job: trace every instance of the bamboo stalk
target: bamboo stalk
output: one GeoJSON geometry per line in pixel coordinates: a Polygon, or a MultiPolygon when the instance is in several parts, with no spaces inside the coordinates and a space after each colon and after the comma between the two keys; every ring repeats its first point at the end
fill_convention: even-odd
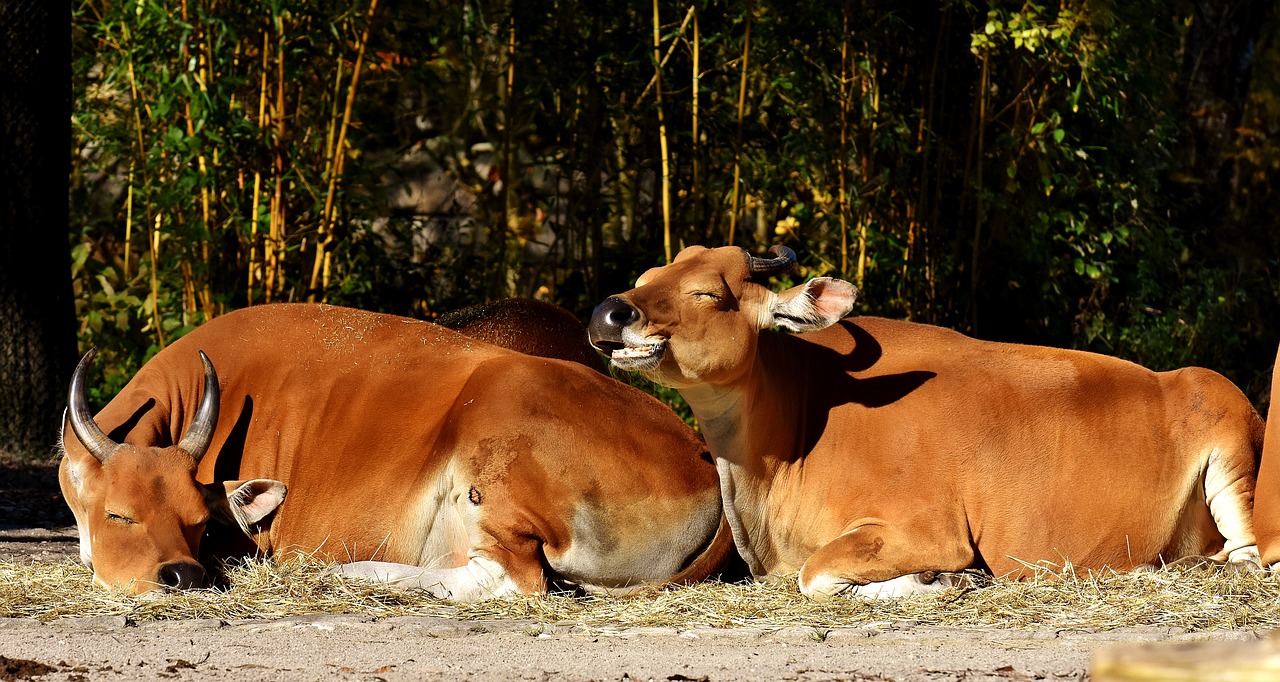
{"type": "Polygon", "coordinates": [[[672,247],[670,215],[670,171],[668,143],[663,108],[661,69],[660,20],[658,0],[653,0],[653,40],[655,73],[654,77],[659,131],[662,172],[662,200],[664,253],[667,264],[672,261],[672,247]]]}
{"type": "MultiPolygon", "coordinates": [[[[338,145],[339,103],[342,99],[341,92],[343,73],[343,59],[339,53],[335,75],[330,116],[327,128],[324,163],[327,169],[335,169],[337,174],[329,173],[329,178],[341,177],[344,161],[335,163],[335,157],[340,149],[338,145]]],[[[329,286],[331,274],[331,252],[326,249],[327,242],[321,241],[317,249],[317,260],[323,255],[323,263],[321,280],[323,290],[327,291],[329,286]]],[[[332,235],[332,224],[328,223],[329,234],[332,235]]],[[[314,297],[314,286],[308,296],[314,297]]],[[[327,296],[323,300],[327,300],[327,296]]]]}
{"type": "Polygon", "coordinates": [[[265,301],[271,303],[284,288],[284,280],[282,268],[285,209],[283,192],[285,163],[283,146],[285,137],[285,86],[284,75],[285,47],[285,35],[283,15],[276,17],[278,35],[277,44],[276,105],[274,111],[277,132],[274,144],[274,163],[273,174],[274,188],[271,204],[271,215],[267,264],[265,301]]]}
{"type": "MultiPolygon", "coordinates": [[[[695,7],[691,6],[684,18],[674,38],[665,55],[663,55],[660,62],[660,66],[664,66],[672,55],[681,38],[683,37],[685,30],[694,14],[695,7]]],[[[656,70],[655,75],[647,84],[636,101],[637,107],[641,104],[649,92],[657,83],[658,78],[656,70]]],[[[658,58],[655,53],[655,60],[658,58]]]]}
{"type": "MultiPolygon", "coordinates": [[[[192,323],[197,306],[193,268],[190,258],[185,253],[180,266],[183,278],[183,324],[188,325],[192,323]]],[[[189,96],[183,104],[187,138],[193,138],[195,133],[191,109],[191,101],[189,96]]],[[[182,0],[180,4],[183,24],[190,25],[187,0],[182,0]]],[[[186,64],[190,58],[191,41],[184,41],[182,48],[182,63],[186,64]]],[[[205,165],[203,155],[198,153],[198,169],[201,179],[201,188],[203,193],[203,179],[205,175],[205,165]]],[[[181,213],[176,213],[175,217],[180,227],[186,228],[181,213]]],[[[185,233],[182,242],[183,250],[187,249],[190,242],[185,233]]],[[[207,205],[206,203],[203,218],[204,226],[207,230],[207,205]]]]}
{"type": "Polygon", "coordinates": [[[155,216],[152,234],[148,236],[148,242],[150,257],[150,295],[152,303],[152,324],[155,329],[158,345],[162,350],[166,345],[164,334],[159,311],[159,284],[157,266],[159,259],[159,251],[162,221],[162,213],[155,216]]]}
{"type": "Polygon", "coordinates": [[[127,282],[130,278],[130,262],[133,219],[134,191],[134,162],[131,162],[128,174],[128,183],[126,201],[126,220],[124,246],[123,280],[127,282]]]}
{"type": "MultiPolygon", "coordinates": [[[[215,316],[212,293],[210,237],[212,237],[211,204],[216,176],[209,173],[209,165],[216,168],[218,164],[218,148],[214,147],[210,164],[206,164],[206,159],[203,154],[198,157],[199,169],[202,177],[201,194],[203,229],[200,242],[201,256],[204,266],[201,291],[201,306],[206,322],[215,316]]],[[[203,40],[203,51],[199,58],[199,90],[207,95],[210,76],[210,56],[212,52],[207,30],[201,29],[203,40]]]]}
{"type": "MultiPolygon", "coordinates": [[[[857,215],[858,252],[855,273],[855,283],[859,288],[863,287],[866,261],[866,223],[869,211],[868,203],[870,195],[870,165],[867,127],[864,113],[859,130],[859,137],[862,142],[859,157],[860,172],[859,207],[857,215]]],[[[868,79],[866,74],[860,70],[858,75],[860,111],[865,112],[868,95],[868,79]]]]}
{"type": "MultiPolygon", "coordinates": [[[[878,126],[879,98],[879,83],[873,68],[863,73],[861,80],[863,99],[871,98],[872,119],[869,126],[863,126],[866,137],[861,156],[862,164],[862,179],[864,189],[873,175],[872,157],[870,151],[878,126]]],[[[858,245],[858,260],[856,282],[859,287],[863,285],[868,256],[867,249],[868,230],[872,217],[872,209],[864,201],[859,213],[858,228],[859,232],[858,245]]],[[[864,46],[864,51],[869,52],[869,48],[864,46]]]]}
{"type": "MultiPolygon", "coordinates": [[[[699,89],[700,73],[700,33],[696,2],[690,8],[693,23],[692,64],[692,120],[691,125],[692,147],[691,162],[692,166],[691,189],[691,195],[695,202],[695,210],[699,203],[700,173],[699,107],[700,93],[699,89]]],[[[701,217],[698,211],[694,217],[699,223],[701,217]]]]}
{"type": "Polygon", "coordinates": [[[264,285],[264,302],[269,303],[276,299],[276,294],[283,290],[281,266],[282,250],[278,247],[283,237],[283,230],[284,212],[282,191],[283,185],[283,178],[277,173],[274,179],[275,183],[269,207],[269,227],[267,244],[264,245],[265,268],[264,285]]]}
{"type": "Polygon", "coordinates": [[[326,169],[331,168],[334,160],[336,138],[339,121],[339,103],[342,99],[341,94],[341,89],[343,73],[343,58],[340,53],[336,59],[336,66],[332,97],[331,111],[326,134],[326,142],[324,154],[324,165],[326,169]]]}
{"type": "Polygon", "coordinates": [[[906,241],[903,250],[903,262],[900,273],[899,294],[904,302],[906,320],[911,320],[913,316],[911,301],[908,288],[909,265],[915,246],[916,230],[918,221],[915,203],[908,198],[905,203],[906,221],[907,226],[906,241]]]}
{"type": "Polygon", "coordinates": [[[326,290],[330,281],[332,265],[332,251],[326,251],[323,266],[323,280],[326,290]]]}
{"type": "Polygon", "coordinates": [[[730,222],[727,244],[734,245],[736,227],[738,218],[739,192],[744,113],[747,82],[752,10],[753,4],[752,0],[747,0],[745,12],[745,24],[740,83],[737,106],[737,128],[735,141],[733,181],[730,222]]]}
{"type": "MultiPolygon", "coordinates": [[[[127,57],[127,70],[129,77],[131,96],[130,102],[132,106],[134,117],[136,141],[137,146],[135,159],[142,158],[145,150],[143,139],[143,128],[139,106],[139,91],[133,64],[132,54],[127,57]]],[[[135,161],[131,161],[130,165],[126,227],[125,252],[125,273],[127,281],[131,237],[132,232],[133,197],[135,184],[134,179],[135,161]]],[[[121,27],[123,39],[128,42],[130,35],[126,24],[122,23],[121,27]]],[[[144,165],[142,172],[142,186],[147,187],[147,178],[144,165]]],[[[150,206],[148,201],[147,208],[149,213],[150,206]]]]}
{"type": "Polygon", "coordinates": [[[509,30],[507,48],[507,78],[505,86],[504,112],[504,145],[505,165],[504,172],[509,176],[503,178],[503,183],[505,199],[507,229],[512,229],[512,189],[514,182],[514,156],[513,133],[515,64],[516,42],[516,28],[513,3],[508,8],[509,18],[509,30]]]}
{"type": "Polygon", "coordinates": [[[184,257],[181,262],[180,269],[183,279],[183,312],[182,321],[184,326],[192,324],[195,311],[196,311],[196,297],[192,264],[190,259],[184,257]]]}
{"type": "Polygon", "coordinates": [[[506,271],[503,278],[504,286],[504,295],[511,295],[513,277],[508,266],[508,249],[512,236],[517,234],[519,217],[514,205],[515,195],[512,190],[515,178],[515,153],[513,141],[514,113],[514,95],[516,32],[514,2],[508,2],[507,6],[509,26],[506,56],[507,76],[504,91],[503,167],[502,172],[504,215],[504,230],[502,236],[502,250],[500,262],[506,271]]]}
{"type": "MultiPolygon", "coordinates": [[[[211,288],[207,278],[209,266],[209,245],[207,236],[210,232],[210,191],[207,185],[208,169],[205,156],[201,153],[197,155],[197,169],[202,180],[200,193],[202,233],[197,245],[205,268],[206,276],[200,287],[201,291],[199,295],[200,309],[204,312],[206,321],[212,318],[211,288]]],[[[194,137],[194,128],[192,118],[190,101],[185,102],[185,112],[187,132],[188,137],[194,137]]],[[[191,312],[195,312],[197,299],[193,283],[191,287],[191,312]]],[[[194,277],[189,261],[183,261],[184,272],[187,277],[194,277]]]]}
{"type": "Polygon", "coordinates": [[[255,169],[252,197],[250,225],[251,225],[250,244],[250,250],[248,262],[247,287],[247,304],[253,306],[253,294],[256,281],[261,281],[261,265],[257,259],[258,216],[260,203],[261,179],[261,172],[255,169]]]}
{"type": "MultiPolygon", "coordinates": [[[[312,271],[309,287],[308,301],[314,301],[316,288],[320,281],[325,262],[325,254],[333,239],[334,202],[337,191],[339,179],[343,170],[345,155],[343,151],[355,101],[364,56],[377,6],[378,0],[371,0],[364,29],[357,47],[357,55],[353,70],[345,104],[342,121],[334,147],[333,157],[329,171],[328,186],[312,271]]],[[[326,288],[328,284],[327,275],[323,281],[326,288]]]]}
{"type": "Polygon", "coordinates": [[[848,125],[849,58],[848,54],[849,40],[849,4],[847,0],[843,5],[841,55],[841,72],[839,84],[840,142],[837,168],[839,176],[838,181],[838,203],[841,244],[841,261],[840,270],[843,275],[848,272],[847,185],[848,125]]]}
{"type": "MultiPolygon", "coordinates": [[[[248,305],[253,305],[254,289],[256,283],[261,282],[264,275],[262,271],[263,264],[257,261],[257,245],[259,229],[259,216],[262,178],[260,169],[255,169],[250,219],[250,249],[248,265],[247,299],[248,305]]],[[[269,66],[269,34],[264,30],[263,38],[258,115],[259,131],[266,129],[267,106],[267,74],[269,66]]]]}
{"type": "MultiPolygon", "coordinates": [[[[143,138],[141,116],[138,105],[140,101],[132,55],[129,55],[126,66],[129,77],[131,93],[131,100],[135,121],[136,142],[137,142],[139,154],[145,149],[143,138]]],[[[129,41],[129,33],[127,28],[122,22],[122,34],[125,41],[129,41]]]]}
{"type": "Polygon", "coordinates": [[[987,92],[989,85],[989,53],[984,49],[983,53],[978,105],[976,170],[975,217],[971,259],[971,290],[973,297],[971,304],[971,332],[976,333],[978,325],[978,315],[976,295],[978,290],[979,278],[980,243],[986,208],[983,196],[984,180],[985,131],[986,121],[987,92]]]}

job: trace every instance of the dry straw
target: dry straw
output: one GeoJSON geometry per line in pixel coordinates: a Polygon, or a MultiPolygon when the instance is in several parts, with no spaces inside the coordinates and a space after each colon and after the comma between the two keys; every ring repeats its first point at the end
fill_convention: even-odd
{"type": "Polygon", "coordinates": [[[523,620],[591,628],[658,627],[826,628],[867,626],[898,622],[961,627],[1040,628],[1103,630],[1132,626],[1168,626],[1194,631],[1217,629],[1270,629],[1280,627],[1280,577],[1274,574],[1245,573],[1217,568],[1169,568],[1143,573],[1085,575],[1070,571],[1023,582],[979,578],[977,587],[953,588],[939,594],[875,601],[848,596],[817,603],[799,595],[794,579],[773,584],[709,582],[686,587],[655,589],[634,597],[586,596],[565,593],[495,600],[476,604],[453,604],[417,591],[402,591],[324,572],[325,563],[303,556],[281,562],[245,561],[226,566],[227,587],[136,598],[94,587],[88,570],[74,563],[0,563],[0,616],[48,620],[64,616],[125,616],[136,621],[186,619],[269,619],[301,614],[343,613],[382,617],[413,615],[482,620],[523,620]]]}

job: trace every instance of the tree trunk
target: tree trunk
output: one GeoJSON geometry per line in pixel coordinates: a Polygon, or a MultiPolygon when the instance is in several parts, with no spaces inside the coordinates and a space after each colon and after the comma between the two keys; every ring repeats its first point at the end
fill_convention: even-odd
{"type": "Polygon", "coordinates": [[[46,454],[56,441],[76,347],[68,242],[68,193],[71,130],[70,4],[35,0],[0,0],[0,181],[0,450],[29,455],[46,454]]]}

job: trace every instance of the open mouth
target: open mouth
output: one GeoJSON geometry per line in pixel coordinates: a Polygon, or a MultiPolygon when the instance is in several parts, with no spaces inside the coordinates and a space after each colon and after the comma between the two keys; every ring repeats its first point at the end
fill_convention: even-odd
{"type": "Polygon", "coordinates": [[[622,369],[631,370],[637,370],[650,369],[657,366],[661,362],[666,346],[665,341],[651,344],[635,345],[625,345],[612,351],[610,358],[614,365],[622,369]]]}

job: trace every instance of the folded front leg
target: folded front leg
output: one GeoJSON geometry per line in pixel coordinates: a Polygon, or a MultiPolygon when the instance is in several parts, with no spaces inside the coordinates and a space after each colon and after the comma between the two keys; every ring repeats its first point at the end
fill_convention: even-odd
{"type": "Polygon", "coordinates": [[[814,599],[825,599],[843,593],[855,594],[870,598],[889,598],[941,591],[964,582],[962,577],[939,574],[945,571],[961,571],[973,562],[972,549],[957,547],[940,555],[933,539],[915,538],[913,542],[902,532],[884,524],[866,524],[846,532],[821,548],[806,560],[800,571],[799,586],[802,593],[814,599]]]}

